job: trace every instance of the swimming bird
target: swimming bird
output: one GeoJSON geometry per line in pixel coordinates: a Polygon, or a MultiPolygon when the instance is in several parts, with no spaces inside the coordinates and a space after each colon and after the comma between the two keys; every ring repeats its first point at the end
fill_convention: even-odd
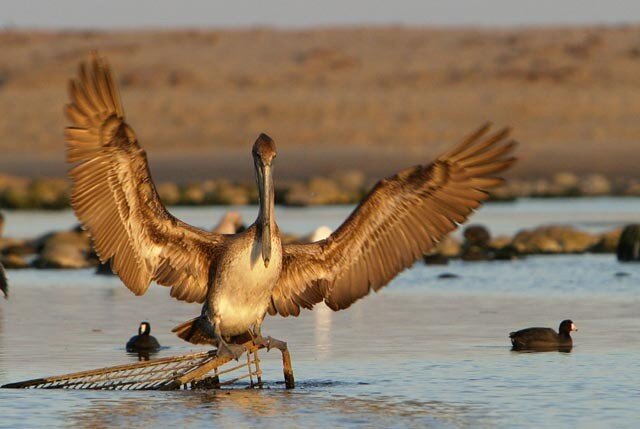
{"type": "Polygon", "coordinates": [[[520,351],[526,350],[537,351],[553,351],[557,350],[564,351],[569,351],[572,347],[573,343],[570,333],[577,330],[575,323],[571,320],[563,320],[560,324],[558,334],[551,328],[534,327],[525,329],[510,333],[509,336],[512,342],[513,350],[520,351]]]}
{"type": "Polygon", "coordinates": [[[4,295],[5,299],[8,299],[8,283],[5,270],[1,262],[0,264],[0,289],[4,295]]]}
{"type": "Polygon", "coordinates": [[[138,334],[130,338],[126,345],[126,351],[130,352],[147,353],[154,352],[160,349],[160,345],[156,338],[150,335],[151,331],[151,327],[149,323],[144,321],[139,324],[138,334]]]}
{"type": "Polygon", "coordinates": [[[259,208],[256,221],[243,232],[232,235],[218,234],[190,226],[171,215],[162,204],[150,175],[146,156],[125,116],[114,78],[105,60],[95,55],[88,61],[81,64],[78,77],[71,80],[69,88],[71,103],[66,106],[66,113],[72,124],[66,131],[67,161],[76,164],[69,172],[73,183],[71,203],[77,216],[92,238],[96,251],[103,263],[111,259],[113,270],[136,296],[144,294],[152,281],[170,287],[170,295],[182,301],[203,303],[201,315],[174,328],[180,338],[196,344],[215,343],[219,355],[238,357],[245,349],[230,342],[232,337],[250,332],[256,344],[284,347],[284,343],[261,335],[261,325],[266,315],[297,316],[302,308],[309,309],[321,301],[334,311],[345,309],[364,296],[385,286],[400,272],[411,265],[461,223],[489,197],[486,191],[504,182],[494,174],[509,168],[516,159],[510,155],[516,143],[507,139],[510,131],[507,127],[491,135],[488,123],[430,164],[411,167],[380,181],[337,230],[325,239],[312,243],[283,245],[274,216],[273,166],[276,155],[276,144],[267,134],[260,134],[253,145],[252,154],[259,194],[259,208]]]}

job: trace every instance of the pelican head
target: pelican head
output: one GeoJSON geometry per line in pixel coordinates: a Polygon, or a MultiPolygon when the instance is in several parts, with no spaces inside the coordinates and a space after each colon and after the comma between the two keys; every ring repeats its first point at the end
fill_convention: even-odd
{"type": "Polygon", "coordinates": [[[260,228],[262,249],[262,256],[265,267],[268,267],[271,257],[271,225],[273,217],[274,203],[274,199],[272,173],[272,163],[276,156],[276,150],[274,141],[265,134],[260,134],[253,146],[252,153],[254,161],[259,192],[260,211],[258,220],[258,224],[260,228]]]}

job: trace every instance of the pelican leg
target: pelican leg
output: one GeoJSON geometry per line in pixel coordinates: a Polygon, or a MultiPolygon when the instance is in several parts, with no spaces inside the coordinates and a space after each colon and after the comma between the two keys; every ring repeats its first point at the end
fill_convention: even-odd
{"type": "Polygon", "coordinates": [[[239,344],[232,344],[226,342],[221,334],[220,327],[220,321],[219,317],[214,317],[214,323],[211,323],[208,318],[205,320],[209,321],[208,325],[213,332],[213,337],[215,338],[217,345],[217,350],[216,357],[228,357],[237,361],[239,358],[246,350],[244,346],[239,344]]]}
{"type": "Polygon", "coordinates": [[[270,336],[263,337],[261,331],[261,326],[264,316],[259,320],[258,320],[254,326],[253,331],[253,343],[257,346],[261,345],[265,347],[269,352],[271,348],[276,348],[283,352],[287,350],[287,343],[281,340],[276,339],[270,336]]]}

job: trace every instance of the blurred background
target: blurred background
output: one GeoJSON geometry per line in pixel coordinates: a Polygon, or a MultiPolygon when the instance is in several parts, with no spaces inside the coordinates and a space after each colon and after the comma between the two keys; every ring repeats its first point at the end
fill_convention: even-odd
{"type": "MultiPolygon", "coordinates": [[[[65,174],[62,107],[66,101],[66,85],[81,60],[94,48],[109,59],[117,76],[128,119],[148,153],[155,181],[172,183],[163,191],[170,203],[244,203],[256,197],[233,189],[224,196],[211,196],[210,187],[184,197],[184,186],[222,178],[253,187],[249,149],[258,132],[271,134],[280,148],[276,174],[280,202],[301,204],[353,202],[354,198],[341,193],[351,186],[368,188],[373,180],[409,165],[426,162],[487,120],[514,128],[514,137],[523,143],[517,152],[521,160],[510,177],[522,180],[500,196],[603,194],[640,195],[637,179],[637,142],[640,138],[640,25],[640,3],[629,0],[604,9],[598,0],[525,3],[499,0],[432,2],[414,0],[359,2],[240,1],[236,2],[174,1],[102,1],[14,2],[1,0],[0,11],[0,173],[25,178],[62,178],[65,174]],[[293,182],[306,182],[323,178],[306,192],[336,195],[319,198],[285,197],[293,182]]],[[[61,203],[26,203],[3,197],[6,207],[65,205],[61,203]]],[[[0,178],[0,188],[29,186],[27,182],[0,178]]],[[[63,192],[64,183],[57,183],[52,192],[63,192]]]]}

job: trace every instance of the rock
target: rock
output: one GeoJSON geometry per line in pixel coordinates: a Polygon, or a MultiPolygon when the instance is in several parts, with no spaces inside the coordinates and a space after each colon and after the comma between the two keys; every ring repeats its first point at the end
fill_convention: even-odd
{"type": "Polygon", "coordinates": [[[597,243],[599,238],[585,232],[580,231],[568,226],[545,226],[530,230],[520,231],[514,238],[512,244],[516,251],[521,254],[547,254],[570,253],[584,253],[597,243]]]}
{"type": "Polygon", "coordinates": [[[517,251],[513,246],[509,245],[507,246],[493,250],[493,259],[498,260],[509,260],[520,259],[520,256],[517,251]]]}
{"type": "Polygon", "coordinates": [[[489,246],[491,238],[490,234],[487,228],[481,225],[471,225],[466,227],[463,234],[465,240],[462,247],[462,253],[461,258],[466,261],[484,261],[493,259],[493,254],[489,246]]]}
{"type": "Polygon", "coordinates": [[[63,268],[86,268],[92,266],[87,259],[86,254],[79,248],[72,244],[56,244],[58,245],[46,247],[41,254],[38,259],[34,262],[34,266],[38,268],[54,268],[58,269],[63,268]]]}
{"type": "Polygon", "coordinates": [[[355,202],[360,200],[364,196],[366,185],[366,176],[361,171],[355,170],[340,172],[334,175],[333,178],[337,183],[338,187],[344,192],[348,193],[350,198],[355,202]]]}
{"type": "Polygon", "coordinates": [[[542,235],[537,235],[528,231],[524,231],[517,234],[513,241],[514,248],[521,254],[533,254],[560,253],[562,252],[562,248],[558,242],[548,236],[542,235]]]}
{"type": "Polygon", "coordinates": [[[162,183],[157,187],[157,191],[161,200],[165,206],[172,206],[177,205],[180,201],[181,196],[179,187],[174,183],[162,183]]]}
{"type": "Polygon", "coordinates": [[[617,229],[607,232],[600,234],[598,241],[590,250],[590,252],[597,253],[616,253],[618,245],[622,231],[622,228],[617,228],[617,229]]]}
{"type": "Polygon", "coordinates": [[[461,257],[462,260],[470,262],[473,261],[488,261],[493,259],[493,252],[488,249],[474,246],[464,248],[461,257]]]}
{"type": "Polygon", "coordinates": [[[579,184],[579,178],[575,174],[566,172],[562,172],[560,173],[556,173],[553,177],[553,183],[567,190],[572,189],[576,189],[579,184]]]}
{"type": "Polygon", "coordinates": [[[8,179],[5,177],[0,178],[0,205],[10,208],[23,209],[32,209],[36,208],[53,209],[59,209],[67,207],[69,203],[69,196],[68,181],[61,179],[38,179],[31,181],[27,179],[20,178],[8,179]]]}
{"type": "Polygon", "coordinates": [[[41,240],[42,245],[39,257],[34,262],[34,266],[38,268],[85,268],[97,264],[88,257],[92,252],[88,235],[82,231],[65,231],[45,235],[41,240]]]}
{"type": "Polygon", "coordinates": [[[622,277],[626,277],[630,276],[630,273],[624,272],[616,272],[615,275],[615,277],[621,278],[622,277]]]}
{"type": "Polygon", "coordinates": [[[34,208],[55,209],[60,209],[68,207],[69,203],[69,196],[68,183],[66,180],[58,179],[48,179],[46,180],[35,180],[29,185],[28,190],[30,202],[30,206],[34,208]]]}
{"type": "Polygon", "coordinates": [[[629,183],[627,187],[623,190],[624,195],[633,196],[640,196],[640,183],[636,182],[631,182],[633,183],[629,183]]]}
{"type": "Polygon", "coordinates": [[[10,254],[25,255],[32,254],[36,253],[36,243],[32,240],[19,239],[11,238],[0,237],[0,251],[4,254],[10,254]]]}
{"type": "Polygon", "coordinates": [[[203,203],[205,199],[205,193],[199,185],[193,184],[187,184],[182,190],[180,198],[180,204],[187,205],[199,205],[203,203]]]}
{"type": "Polygon", "coordinates": [[[609,195],[611,192],[611,183],[605,176],[601,175],[590,175],[583,180],[580,184],[579,188],[581,193],[588,196],[609,195]]]}
{"type": "Polygon", "coordinates": [[[449,262],[449,258],[441,254],[435,253],[434,254],[430,254],[426,255],[423,256],[423,260],[426,265],[447,265],[449,262]]]}
{"type": "Polygon", "coordinates": [[[491,237],[489,230],[485,227],[481,225],[477,225],[473,224],[475,225],[470,225],[465,228],[463,234],[465,241],[465,245],[472,246],[488,247],[491,237]]]}
{"type": "Polygon", "coordinates": [[[111,260],[110,260],[106,263],[100,263],[97,265],[95,274],[100,275],[107,275],[107,276],[111,275],[115,275],[111,267],[111,260]]]}
{"type": "Polygon", "coordinates": [[[200,189],[203,191],[205,196],[204,201],[205,204],[221,205],[247,205],[251,203],[257,202],[257,186],[250,186],[235,184],[227,180],[222,179],[220,180],[212,180],[204,182],[200,185],[200,189]],[[255,190],[255,195],[252,191],[255,190]]]}
{"type": "Polygon", "coordinates": [[[489,243],[489,248],[493,249],[495,250],[504,248],[511,245],[511,241],[512,241],[511,237],[504,235],[502,235],[491,239],[489,243]]]}
{"type": "Polygon", "coordinates": [[[493,258],[496,260],[510,260],[519,259],[519,255],[518,252],[512,244],[512,240],[511,237],[504,235],[494,238],[490,241],[489,246],[493,253],[493,258]]]}
{"type": "Polygon", "coordinates": [[[321,205],[328,204],[345,204],[353,202],[353,196],[339,188],[338,184],[334,181],[326,178],[317,177],[312,179],[306,184],[299,182],[292,184],[285,196],[285,204],[295,206],[321,205]]]}
{"type": "Polygon", "coordinates": [[[455,258],[459,256],[461,251],[461,244],[450,235],[448,235],[440,241],[436,247],[436,252],[448,258],[455,258]]]}
{"type": "Polygon", "coordinates": [[[447,264],[449,259],[459,257],[461,252],[461,248],[460,243],[456,241],[453,237],[449,235],[444,238],[430,251],[423,255],[423,259],[426,264],[433,265],[443,265],[447,264]]]}
{"type": "Polygon", "coordinates": [[[16,254],[7,254],[0,257],[0,262],[5,268],[10,269],[20,269],[29,268],[30,264],[20,255],[16,254]]]}
{"type": "Polygon", "coordinates": [[[27,187],[20,184],[11,184],[4,189],[1,196],[1,205],[7,208],[20,209],[27,209],[32,208],[27,187]]]}
{"type": "Polygon", "coordinates": [[[636,262],[640,261],[640,224],[632,224],[626,226],[622,231],[617,249],[617,257],[620,262],[636,262]]]}

